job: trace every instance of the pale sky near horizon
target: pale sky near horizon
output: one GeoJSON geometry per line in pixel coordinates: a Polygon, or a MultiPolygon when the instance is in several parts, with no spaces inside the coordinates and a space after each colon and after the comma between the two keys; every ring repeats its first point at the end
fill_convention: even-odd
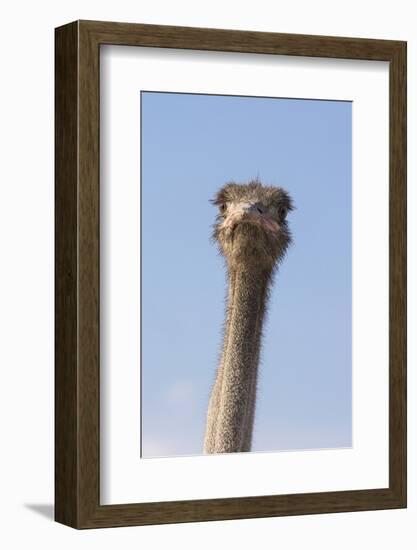
{"type": "Polygon", "coordinates": [[[276,276],[265,326],[253,445],[253,451],[350,447],[352,439],[351,412],[351,249],[352,103],[348,102],[142,92],[142,179],[142,457],[196,454],[202,453],[207,406],[220,352],[226,284],[223,261],[209,238],[216,211],[209,201],[224,183],[231,180],[242,182],[258,177],[263,183],[281,185],[292,195],[297,210],[288,215],[294,242],[276,276]]]}

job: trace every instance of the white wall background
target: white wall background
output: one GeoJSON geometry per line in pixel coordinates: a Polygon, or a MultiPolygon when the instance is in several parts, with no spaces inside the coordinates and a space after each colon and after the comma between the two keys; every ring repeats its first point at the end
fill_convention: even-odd
{"type": "Polygon", "coordinates": [[[255,2],[214,0],[197,2],[183,0],[130,2],[126,0],[73,0],[69,2],[33,2],[16,0],[1,6],[0,122],[1,159],[0,166],[0,249],[1,253],[0,288],[0,360],[3,376],[0,386],[1,429],[0,476],[0,544],[8,550],[28,546],[51,548],[110,548],[204,548],[232,546],[293,549],[312,548],[328,549],[367,548],[389,549],[395,546],[404,550],[415,548],[417,537],[417,479],[416,475],[417,411],[417,380],[415,367],[417,360],[417,292],[413,281],[417,281],[417,212],[416,163],[417,51],[417,20],[411,0],[386,1],[352,0],[343,3],[327,0],[283,2],[263,0],[255,2]],[[54,27],[79,18],[150,23],[409,40],[409,68],[408,78],[409,100],[409,491],[409,508],[405,510],[190,524],[77,532],[53,522],[53,221],[54,27]]]}

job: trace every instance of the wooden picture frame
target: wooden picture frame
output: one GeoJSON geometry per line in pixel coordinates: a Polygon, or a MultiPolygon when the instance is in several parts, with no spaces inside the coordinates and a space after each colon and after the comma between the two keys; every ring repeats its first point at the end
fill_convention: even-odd
{"type": "Polygon", "coordinates": [[[87,21],[77,21],[56,29],[56,102],[56,165],[56,264],[55,403],[55,520],[75,528],[91,528],[308,514],[401,508],[406,507],[406,42],[332,37],[87,21]],[[100,46],[106,44],[265,54],[389,61],[390,110],[389,127],[389,471],[389,487],[380,489],[164,502],[100,505],[100,468],[99,455],[100,435],[99,272],[99,204],[100,200],[99,167],[99,66],[100,46]]]}

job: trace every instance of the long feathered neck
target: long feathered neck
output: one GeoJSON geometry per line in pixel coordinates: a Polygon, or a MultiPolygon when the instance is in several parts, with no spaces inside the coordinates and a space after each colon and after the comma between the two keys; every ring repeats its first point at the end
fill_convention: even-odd
{"type": "Polygon", "coordinates": [[[205,453],[221,453],[250,451],[251,445],[256,395],[257,375],[260,353],[262,329],[272,272],[252,263],[248,265],[229,266],[228,272],[229,282],[228,298],[222,355],[209,405],[205,443],[205,453]]]}

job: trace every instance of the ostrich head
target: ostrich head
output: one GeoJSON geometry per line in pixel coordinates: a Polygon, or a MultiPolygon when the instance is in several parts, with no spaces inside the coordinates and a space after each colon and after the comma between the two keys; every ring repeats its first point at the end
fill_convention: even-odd
{"type": "Polygon", "coordinates": [[[283,257],[291,241],[291,237],[286,218],[288,212],[293,209],[291,198],[285,190],[279,187],[265,186],[256,180],[246,184],[228,183],[219,190],[212,202],[217,206],[219,210],[213,233],[213,238],[218,244],[221,252],[225,257],[230,268],[236,267],[243,262],[247,265],[252,264],[265,269],[273,269],[283,257]]]}

